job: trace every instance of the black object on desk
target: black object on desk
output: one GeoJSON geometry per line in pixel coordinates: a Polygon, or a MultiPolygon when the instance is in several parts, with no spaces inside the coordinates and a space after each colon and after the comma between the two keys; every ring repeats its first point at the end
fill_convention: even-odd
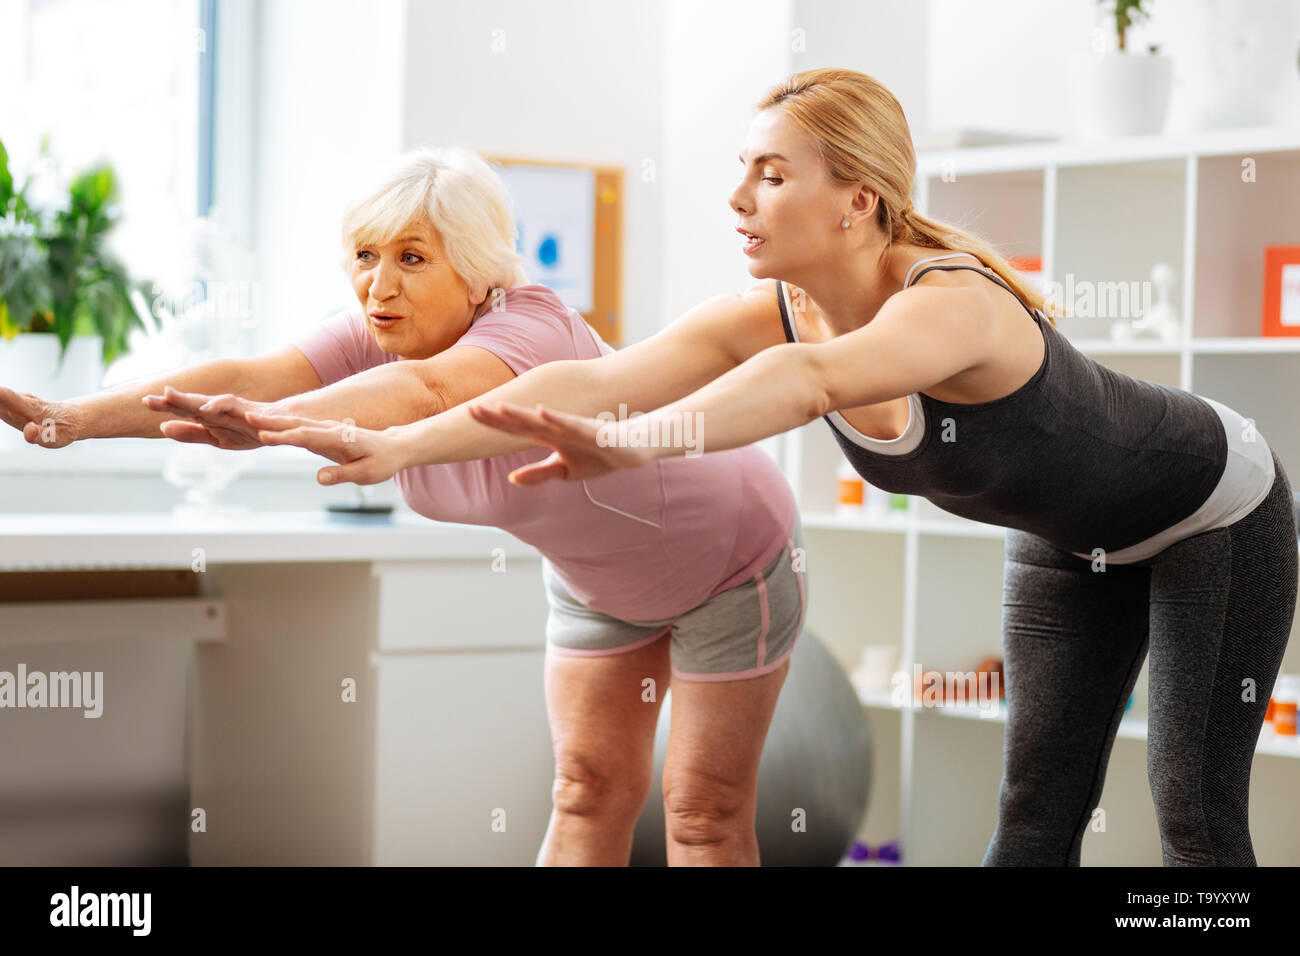
{"type": "Polygon", "coordinates": [[[391,522],[394,507],[390,504],[327,504],[326,509],[328,519],[334,521],[361,523],[391,522]]]}

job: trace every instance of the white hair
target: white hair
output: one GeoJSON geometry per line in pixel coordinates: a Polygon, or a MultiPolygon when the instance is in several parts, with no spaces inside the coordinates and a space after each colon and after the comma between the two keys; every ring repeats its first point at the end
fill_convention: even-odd
{"type": "Polygon", "coordinates": [[[529,284],[517,248],[517,229],[506,188],[496,171],[476,153],[459,147],[419,148],[404,153],[374,176],[374,185],[344,212],[341,236],[349,255],[358,245],[382,245],[400,236],[408,226],[426,221],[439,235],[450,266],[471,287],[480,283],[490,291],[529,284]]]}

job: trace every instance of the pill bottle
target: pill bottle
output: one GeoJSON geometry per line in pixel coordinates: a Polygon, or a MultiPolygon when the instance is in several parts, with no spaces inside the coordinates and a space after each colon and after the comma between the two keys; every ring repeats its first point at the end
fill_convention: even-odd
{"type": "Polygon", "coordinates": [[[1278,676],[1273,693],[1273,730],[1280,736],[1297,736],[1297,707],[1300,702],[1296,677],[1288,675],[1278,676]]]}
{"type": "Polygon", "coordinates": [[[861,516],[863,512],[865,482],[848,461],[842,459],[836,471],[837,487],[837,515],[843,517],[854,517],[861,516]]]}

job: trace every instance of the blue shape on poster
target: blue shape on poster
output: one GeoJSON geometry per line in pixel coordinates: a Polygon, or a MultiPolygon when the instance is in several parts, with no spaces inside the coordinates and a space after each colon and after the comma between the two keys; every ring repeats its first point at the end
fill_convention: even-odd
{"type": "Polygon", "coordinates": [[[548,235],[540,242],[537,252],[537,259],[543,265],[549,267],[554,267],[558,261],[559,256],[558,251],[558,238],[553,235],[548,235]]]}

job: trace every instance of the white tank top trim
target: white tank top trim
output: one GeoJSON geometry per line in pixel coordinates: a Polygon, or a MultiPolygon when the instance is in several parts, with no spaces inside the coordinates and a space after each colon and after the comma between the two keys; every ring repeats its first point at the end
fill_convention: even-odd
{"type": "MultiPolygon", "coordinates": [[[[832,410],[826,416],[838,431],[855,444],[874,453],[888,455],[901,455],[916,450],[924,436],[925,428],[925,414],[919,395],[913,392],[907,396],[909,411],[908,422],[903,432],[897,438],[888,440],[872,438],[856,430],[838,411],[832,410]]],[[[794,313],[785,294],[786,285],[783,281],[780,285],[780,293],[786,306],[786,314],[789,318],[793,340],[799,342],[794,313]]]]}
{"type": "MultiPolygon", "coordinates": [[[[1107,563],[1128,563],[1148,559],[1176,542],[1199,533],[1229,526],[1252,511],[1269,493],[1275,477],[1275,468],[1270,447],[1257,430],[1247,440],[1245,420],[1234,410],[1212,399],[1197,395],[1217,412],[1223,425],[1228,447],[1224,471],[1214,489],[1201,506],[1185,519],[1143,541],[1104,556],[1107,563]]],[[[1073,553],[1079,557],[1092,560],[1093,554],[1073,553]]]]}

